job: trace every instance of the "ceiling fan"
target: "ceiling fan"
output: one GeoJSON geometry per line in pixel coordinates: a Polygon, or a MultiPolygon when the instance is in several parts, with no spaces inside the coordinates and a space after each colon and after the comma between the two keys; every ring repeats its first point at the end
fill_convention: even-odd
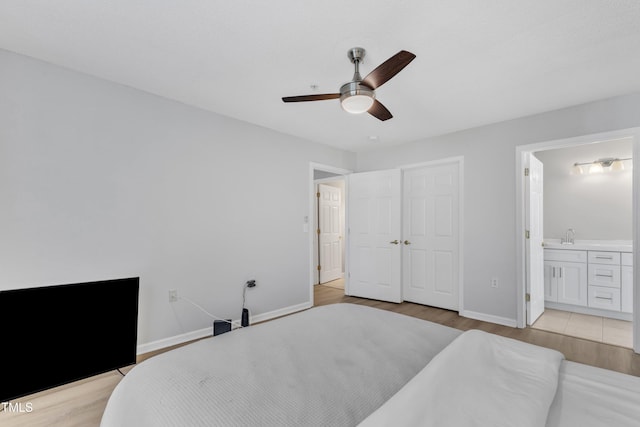
{"type": "Polygon", "coordinates": [[[416,56],[412,53],[402,50],[382,63],[363,79],[359,72],[359,65],[365,55],[365,48],[356,47],[348,50],[348,56],[355,68],[353,79],[340,87],[340,93],[318,94],[284,97],[282,99],[284,103],[326,100],[339,98],[342,108],[349,113],[358,114],[367,112],[383,122],[393,117],[387,108],[375,98],[375,90],[393,77],[411,62],[416,56]]]}

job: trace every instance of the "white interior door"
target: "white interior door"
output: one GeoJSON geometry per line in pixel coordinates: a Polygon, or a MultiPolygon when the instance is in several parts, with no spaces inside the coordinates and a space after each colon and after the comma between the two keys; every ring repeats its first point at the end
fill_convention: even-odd
{"type": "Polygon", "coordinates": [[[342,277],[342,251],[340,215],[340,211],[342,204],[341,189],[325,184],[318,184],[319,245],[320,269],[319,271],[320,283],[324,283],[338,279],[342,277]]]}
{"type": "Polygon", "coordinates": [[[525,260],[527,299],[527,325],[533,324],[544,311],[544,259],[543,236],[543,164],[533,154],[527,153],[526,166],[529,174],[525,178],[525,260]]]}
{"type": "Polygon", "coordinates": [[[405,300],[432,306],[455,310],[459,307],[459,162],[430,165],[404,171],[403,186],[403,285],[403,295],[405,300]]]}
{"type": "Polygon", "coordinates": [[[402,302],[401,275],[400,213],[401,209],[401,170],[389,170],[361,173],[349,175],[348,199],[349,213],[348,225],[349,239],[349,282],[348,291],[350,295],[393,302],[402,302]]]}

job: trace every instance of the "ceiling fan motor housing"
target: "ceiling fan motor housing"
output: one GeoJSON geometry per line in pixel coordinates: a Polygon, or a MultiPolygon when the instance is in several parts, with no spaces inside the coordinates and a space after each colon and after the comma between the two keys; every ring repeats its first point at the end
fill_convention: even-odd
{"type": "Polygon", "coordinates": [[[375,94],[374,90],[358,81],[352,81],[341,86],[340,91],[340,102],[343,109],[347,112],[357,114],[365,112],[373,105],[375,98],[375,94]]]}

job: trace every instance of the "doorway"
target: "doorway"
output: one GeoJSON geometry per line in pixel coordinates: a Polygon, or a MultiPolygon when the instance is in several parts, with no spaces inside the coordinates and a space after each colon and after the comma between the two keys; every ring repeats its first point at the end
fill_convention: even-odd
{"type": "Polygon", "coordinates": [[[628,348],[632,348],[632,277],[626,275],[634,267],[626,265],[632,245],[632,146],[630,138],[618,139],[577,146],[539,151],[534,154],[544,166],[544,236],[546,245],[544,261],[545,277],[544,312],[531,327],[628,348]],[[597,250],[601,258],[588,259],[586,249],[597,250]],[[620,159],[604,167],[597,159],[620,159]],[[597,277],[607,276],[608,283],[597,277]],[[614,252],[612,243],[618,246],[614,252]],[[574,255],[579,257],[566,259],[574,255]]]}
{"type": "MultiPolygon", "coordinates": [[[[529,212],[526,201],[528,196],[527,189],[527,181],[529,178],[523,173],[528,157],[535,153],[541,158],[551,164],[550,160],[554,154],[552,150],[557,150],[556,154],[575,152],[593,150],[598,143],[604,143],[608,141],[616,141],[625,140],[632,146],[632,159],[627,162],[628,167],[636,167],[638,146],[640,140],[638,138],[640,133],[638,128],[624,130],[561,140],[557,140],[517,147],[516,151],[517,179],[517,212],[516,235],[519,242],[517,247],[518,253],[517,261],[518,261],[517,269],[518,275],[521,279],[521,285],[517,288],[519,304],[517,308],[518,322],[518,327],[525,327],[527,323],[527,318],[531,308],[530,300],[535,300],[534,295],[531,295],[532,287],[535,288],[535,283],[532,283],[530,257],[527,245],[528,245],[527,232],[528,228],[527,221],[527,216],[529,212]]],[[[558,240],[557,244],[560,245],[561,240],[566,240],[565,234],[572,238],[578,228],[578,225],[569,224],[566,219],[557,222],[554,217],[554,221],[543,221],[550,230],[544,230],[545,243],[551,240],[558,240]],[[573,229],[569,234],[564,232],[573,229]],[[557,239],[548,239],[551,237],[557,237],[557,239]],[[558,230],[562,228],[562,232],[558,230]]],[[[631,180],[633,181],[632,200],[625,200],[631,209],[631,218],[629,226],[626,232],[631,238],[629,246],[635,248],[635,242],[638,242],[638,232],[637,227],[629,231],[631,224],[637,224],[640,216],[637,206],[638,179],[638,174],[633,174],[631,180]]],[[[577,238],[586,239],[606,239],[606,236],[598,236],[596,231],[591,236],[586,232],[589,227],[585,225],[588,222],[581,222],[588,216],[584,212],[593,213],[592,211],[605,210],[600,212],[606,212],[606,205],[601,206],[592,204],[597,202],[587,202],[587,207],[581,210],[576,207],[582,214],[579,219],[574,210],[574,216],[582,231],[577,238]]],[[[638,338],[639,333],[637,325],[638,315],[638,292],[635,291],[637,280],[635,280],[636,274],[626,277],[630,283],[629,287],[633,291],[633,298],[629,297],[628,303],[632,303],[633,307],[633,335],[634,348],[637,353],[640,342],[638,338]]],[[[602,318],[597,318],[581,319],[584,314],[595,314],[588,311],[593,311],[591,304],[585,304],[585,309],[586,313],[576,310],[575,316],[569,313],[558,313],[554,311],[551,315],[557,315],[555,319],[564,322],[566,326],[571,317],[581,318],[580,321],[585,321],[594,322],[595,325],[602,325],[602,318]]],[[[575,295],[570,294],[572,284],[565,284],[564,292],[570,292],[563,295],[565,297],[574,296],[581,299],[588,298],[586,281],[579,292],[575,286],[575,295]],[[579,295],[581,291],[585,295],[579,295]]],[[[567,197],[567,194],[583,191],[586,192],[593,191],[593,187],[582,190],[574,186],[580,182],[576,179],[569,183],[576,188],[567,189],[562,193],[553,197],[567,197]]],[[[599,159],[594,158],[587,161],[576,157],[567,168],[568,171],[574,163],[588,163],[599,159]]],[[[546,305],[551,305],[555,309],[571,308],[574,306],[564,306],[553,302],[546,305]]],[[[545,289],[546,299],[544,295],[542,301],[551,299],[553,301],[553,294],[548,289],[542,288],[545,289]]],[[[562,270],[567,272],[566,276],[562,276],[562,280],[569,280],[571,269],[567,268],[562,270]]],[[[545,273],[547,282],[551,274],[552,269],[545,269],[545,273]]],[[[635,260],[637,256],[637,250],[629,254],[629,258],[635,260]]],[[[588,180],[591,179],[591,183],[595,182],[593,176],[586,176],[582,179],[588,180]]],[[[556,281],[560,274],[560,269],[556,265],[556,281]]],[[[587,279],[586,266],[583,280],[588,280],[590,284],[592,279],[587,279]]],[[[614,227],[611,227],[612,236],[620,238],[619,233],[614,236],[614,227]]],[[[591,287],[594,289],[589,288],[590,292],[600,289],[596,287],[591,287]]],[[[571,172],[575,174],[578,169],[576,166],[571,172]]],[[[555,217],[560,216],[556,211],[552,215],[555,217]]],[[[566,245],[560,249],[568,249],[566,245]]],[[[578,249],[577,245],[570,249],[578,249]]],[[[549,244],[544,248],[549,250],[549,244]]],[[[579,178],[574,176],[571,178],[579,178]]],[[[621,316],[618,319],[625,317],[621,316]]],[[[547,264],[551,265],[553,262],[547,264]]],[[[557,330],[554,332],[561,332],[557,330]]]]}
{"type": "MultiPolygon", "coordinates": [[[[309,208],[310,216],[305,217],[303,227],[305,232],[309,234],[309,300],[312,306],[314,302],[314,286],[324,279],[320,277],[320,271],[318,267],[322,268],[322,252],[318,246],[323,243],[319,238],[318,230],[322,231],[319,225],[321,220],[319,215],[318,188],[320,184],[339,188],[342,208],[338,216],[338,221],[333,221],[333,225],[338,225],[338,233],[330,233],[330,236],[326,236],[330,242],[338,237],[342,249],[340,254],[331,264],[340,266],[340,273],[344,272],[347,262],[348,255],[345,249],[346,241],[345,227],[347,214],[345,201],[347,190],[345,176],[351,173],[352,171],[334,166],[310,162],[309,167],[309,208]]],[[[345,292],[348,288],[348,282],[344,277],[335,280],[342,282],[335,285],[341,285],[345,292]]],[[[332,258],[332,251],[327,251],[326,257],[332,258]]],[[[327,247],[331,248],[336,246],[333,244],[327,247]]],[[[333,251],[334,256],[339,252],[333,251]]]]}
{"type": "Polygon", "coordinates": [[[346,211],[345,196],[345,180],[341,177],[331,177],[316,180],[316,205],[314,223],[316,227],[315,238],[315,257],[317,261],[317,278],[316,283],[338,288],[344,289],[345,253],[345,215],[346,211]]]}

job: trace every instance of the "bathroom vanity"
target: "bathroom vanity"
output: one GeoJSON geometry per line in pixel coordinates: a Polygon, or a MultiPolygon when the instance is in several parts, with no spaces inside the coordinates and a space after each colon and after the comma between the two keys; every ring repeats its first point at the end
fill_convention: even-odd
{"type": "Polygon", "coordinates": [[[545,307],[587,314],[591,314],[625,320],[632,320],[633,282],[632,243],[628,241],[578,240],[571,243],[567,243],[558,239],[544,239],[544,248],[545,307]]]}

